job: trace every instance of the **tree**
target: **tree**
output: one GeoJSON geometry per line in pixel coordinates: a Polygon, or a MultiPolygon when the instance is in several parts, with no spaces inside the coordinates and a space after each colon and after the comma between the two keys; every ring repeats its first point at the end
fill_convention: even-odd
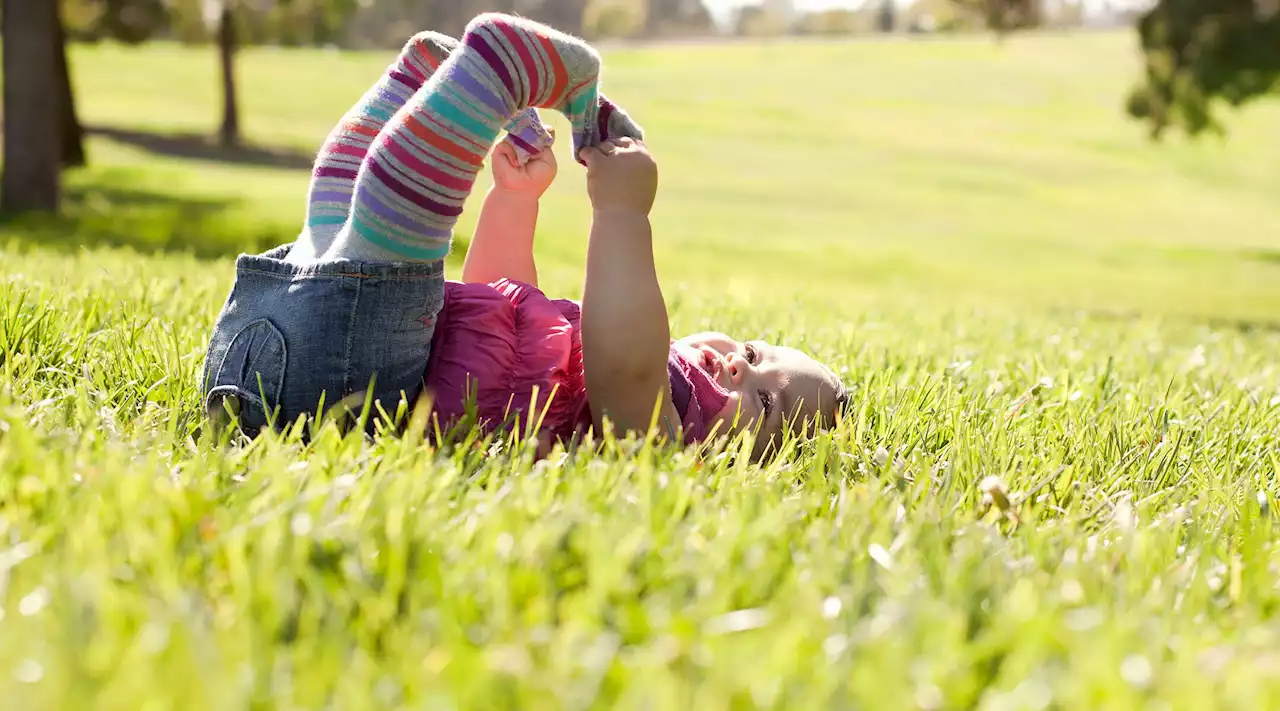
{"type": "Polygon", "coordinates": [[[894,0],[881,0],[877,14],[877,27],[878,31],[886,33],[894,32],[896,25],[896,8],[894,0]]]}
{"type": "Polygon", "coordinates": [[[167,5],[161,0],[92,0],[101,7],[99,31],[105,36],[130,44],[138,44],[146,41],[169,27],[170,15],[167,5]]]}
{"type": "Polygon", "coordinates": [[[646,18],[643,3],[635,0],[590,0],[584,14],[583,36],[590,40],[635,37],[643,33],[646,18]]]}
{"type": "Polygon", "coordinates": [[[1280,3],[1263,0],[1160,0],[1137,24],[1146,63],[1144,80],[1130,93],[1127,109],[1130,115],[1147,123],[1153,139],[1158,139],[1170,125],[1179,125],[1192,137],[1207,131],[1221,134],[1223,129],[1215,114],[1215,106],[1222,101],[1235,108],[1280,89],[1280,3]]]}
{"type": "MultiPolygon", "coordinates": [[[[208,33],[203,15],[206,3],[201,0],[66,0],[69,5],[69,30],[72,37],[89,41],[112,39],[129,44],[140,44],[166,33],[188,41],[215,39],[219,56],[222,105],[218,134],[220,142],[229,146],[238,144],[242,138],[236,67],[237,54],[241,44],[254,41],[281,41],[294,44],[333,40],[361,5],[361,0],[257,0],[251,3],[238,0],[221,0],[210,7],[215,10],[216,26],[208,33]]],[[[457,0],[438,0],[445,5],[457,0]]]]}
{"type": "Polygon", "coordinates": [[[583,21],[588,0],[534,0],[516,4],[516,9],[530,18],[549,25],[569,34],[579,36],[583,35],[583,21]]]}
{"type": "Polygon", "coordinates": [[[783,17],[773,5],[763,4],[743,5],[736,10],[733,22],[733,33],[740,36],[765,37],[781,35],[787,32],[788,26],[787,18],[783,17]]]}
{"type": "Polygon", "coordinates": [[[239,144],[241,139],[239,114],[238,93],[236,84],[235,57],[237,49],[237,33],[234,0],[222,0],[217,36],[221,71],[223,110],[219,134],[222,145],[229,147],[239,144]]]}
{"type": "Polygon", "coordinates": [[[645,18],[645,33],[651,36],[674,34],[696,35],[709,34],[713,30],[714,24],[709,12],[701,0],[648,0],[645,18]]]}
{"type": "Polygon", "coordinates": [[[3,46],[0,64],[3,68],[3,109],[4,155],[3,177],[0,181],[0,206],[11,212],[36,211],[57,212],[60,201],[60,154],[58,70],[58,12],[53,0],[2,0],[3,22],[3,46]]]}
{"type": "Polygon", "coordinates": [[[59,11],[60,5],[55,0],[54,7],[56,14],[56,54],[60,111],[59,125],[61,146],[61,162],[64,167],[77,167],[87,164],[83,138],[84,133],[77,114],[67,54],[67,33],[59,11]]]}
{"type": "Polygon", "coordinates": [[[860,25],[862,19],[857,11],[845,9],[829,9],[805,14],[798,20],[793,30],[796,34],[805,35],[832,36],[847,35],[855,33],[863,29],[860,25]]]}
{"type": "Polygon", "coordinates": [[[1000,41],[1007,34],[1013,31],[1038,27],[1042,24],[1043,11],[1041,0],[955,0],[960,9],[981,17],[983,23],[1000,41]]]}
{"type": "Polygon", "coordinates": [[[69,39],[96,42],[108,37],[133,45],[144,41],[167,26],[168,12],[161,0],[51,0],[57,20],[56,48],[57,58],[57,89],[60,96],[58,121],[62,153],[62,164],[67,167],[83,166],[86,162],[83,138],[84,132],[77,114],[67,49],[69,39]]]}

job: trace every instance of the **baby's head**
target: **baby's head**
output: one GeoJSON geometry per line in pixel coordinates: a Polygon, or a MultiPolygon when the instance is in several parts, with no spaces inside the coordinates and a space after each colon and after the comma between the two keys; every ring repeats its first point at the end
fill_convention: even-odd
{"type": "Polygon", "coordinates": [[[733,433],[758,426],[754,457],[759,459],[772,445],[777,446],[788,427],[797,432],[832,426],[846,398],[846,391],[840,380],[830,369],[803,352],[790,348],[758,341],[740,342],[722,333],[703,332],[680,339],[672,345],[680,355],[703,369],[711,379],[723,389],[727,398],[722,408],[708,418],[707,429],[718,423],[720,433],[733,433]]]}

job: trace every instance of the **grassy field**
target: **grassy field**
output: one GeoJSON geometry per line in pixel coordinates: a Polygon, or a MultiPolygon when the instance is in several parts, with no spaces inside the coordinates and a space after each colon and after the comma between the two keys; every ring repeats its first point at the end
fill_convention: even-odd
{"type": "MultiPolygon", "coordinates": [[[[232,255],[291,239],[299,227],[310,152],[390,56],[254,50],[241,63],[248,136],[268,152],[215,155],[180,134],[212,132],[218,108],[213,53],[172,47],[79,49],[72,57],[84,119],[95,127],[90,168],[70,174],[64,218],[0,222],[0,695],[11,709],[593,708],[648,709],[1260,709],[1280,706],[1280,594],[1273,508],[1280,482],[1280,106],[1262,106],[1232,118],[1230,140],[1153,146],[1122,114],[1123,94],[1138,68],[1128,34],[912,43],[691,46],[609,51],[606,90],[644,122],[662,168],[657,251],[675,332],[711,327],[806,347],[841,370],[857,398],[857,416],[767,466],[616,443],[601,457],[555,455],[539,463],[521,441],[433,450],[416,439],[364,441],[327,432],[309,445],[273,436],[233,449],[200,438],[195,379],[208,329],[230,286],[232,255]]],[[[545,289],[557,296],[579,294],[588,215],[581,173],[561,146],[562,177],[547,199],[538,251],[545,289]]]]}

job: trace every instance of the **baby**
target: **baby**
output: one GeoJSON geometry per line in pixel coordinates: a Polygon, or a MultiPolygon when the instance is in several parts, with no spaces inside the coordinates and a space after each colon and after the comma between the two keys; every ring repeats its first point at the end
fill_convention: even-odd
{"type": "Polygon", "coordinates": [[[831,370],[795,349],[708,332],[673,341],[653,259],[649,214],[656,196],[657,169],[636,124],[599,92],[600,56],[582,41],[526,19],[488,13],[471,21],[460,43],[432,32],[415,36],[381,79],[333,130],[316,160],[305,229],[295,243],[237,259],[235,283],[213,330],[202,377],[206,411],[215,416],[231,411],[246,434],[334,411],[364,411],[366,428],[379,419],[402,421],[405,408],[426,395],[441,431],[469,419],[486,430],[537,423],[544,446],[611,425],[619,433],[648,431],[652,425],[688,444],[756,427],[755,457],[763,456],[788,428],[829,427],[846,395],[831,370]],[[583,301],[552,300],[539,290],[532,248],[539,200],[557,173],[551,134],[538,117],[535,108],[559,109],[570,122],[577,159],[586,167],[592,214],[583,301]],[[444,280],[444,267],[458,215],[491,148],[494,186],[485,199],[460,282],[444,280]],[[493,148],[504,126],[508,137],[493,148]]]}

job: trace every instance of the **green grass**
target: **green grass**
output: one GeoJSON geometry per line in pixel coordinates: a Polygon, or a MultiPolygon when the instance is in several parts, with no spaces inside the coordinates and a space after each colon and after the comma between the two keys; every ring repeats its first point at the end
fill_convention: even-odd
{"type": "MultiPolygon", "coordinates": [[[[0,230],[0,692],[8,707],[26,709],[432,708],[1263,709],[1280,702],[1279,556],[1272,507],[1280,491],[1280,111],[1265,105],[1235,117],[1227,143],[1151,145],[1121,113],[1123,91],[1137,69],[1128,35],[921,43],[783,44],[619,50],[608,53],[607,90],[645,123],[662,167],[657,249],[675,332],[711,327],[806,347],[844,373],[858,403],[855,417],[765,467],[617,442],[600,457],[555,455],[537,464],[521,441],[433,450],[414,439],[345,440],[330,430],[308,446],[283,436],[229,448],[200,437],[195,379],[208,329],[230,286],[230,255],[291,238],[299,226],[307,172],[165,157],[101,138],[90,143],[92,167],[72,174],[65,218],[1,223],[0,230]],[[981,480],[1000,477],[1017,518],[984,509],[981,480]]],[[[73,58],[84,116],[91,124],[161,132],[210,132],[217,109],[211,53],[157,46],[78,50],[73,58]]],[[[254,50],[242,62],[248,134],[257,143],[308,153],[389,57],[254,50]]],[[[588,215],[580,172],[561,148],[562,178],[548,198],[538,250],[548,292],[579,294],[588,215]]]]}

